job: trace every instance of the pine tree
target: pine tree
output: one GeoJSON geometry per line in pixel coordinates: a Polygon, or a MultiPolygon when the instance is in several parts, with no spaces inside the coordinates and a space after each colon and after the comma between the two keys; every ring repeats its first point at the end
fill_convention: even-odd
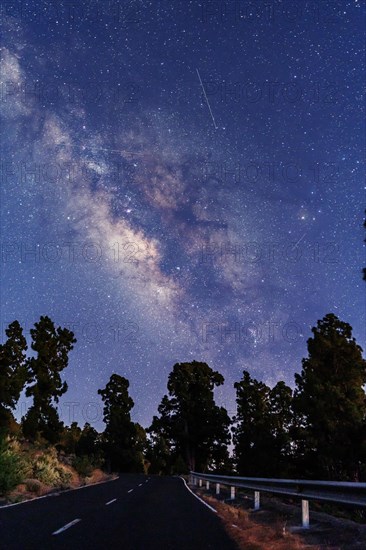
{"type": "Polygon", "coordinates": [[[147,443],[147,448],[146,457],[150,464],[149,467],[149,474],[167,475],[171,474],[171,455],[169,447],[166,440],[162,436],[158,435],[152,433],[147,443]]]}
{"type": "Polygon", "coordinates": [[[237,469],[240,474],[246,476],[254,476],[265,475],[268,463],[268,453],[270,449],[270,428],[268,420],[268,403],[270,388],[260,381],[251,378],[249,372],[243,370],[243,377],[241,381],[234,384],[237,395],[237,414],[234,420],[235,424],[233,431],[234,449],[234,453],[237,469]]]}
{"type": "Polygon", "coordinates": [[[75,454],[77,445],[80,439],[82,432],[81,428],[78,426],[77,422],[72,422],[70,427],[66,426],[65,425],[62,435],[61,445],[64,450],[68,453],[75,454]]]}
{"type": "Polygon", "coordinates": [[[100,434],[88,423],[86,423],[81,431],[80,436],[76,444],[75,450],[76,454],[80,456],[84,455],[89,456],[93,456],[98,454],[100,450],[100,434]]]}
{"type": "Polygon", "coordinates": [[[302,372],[295,375],[296,387],[294,397],[296,452],[300,475],[304,477],[320,477],[336,480],[356,480],[360,478],[361,464],[364,460],[366,405],[364,386],[366,382],[366,362],[362,356],[362,350],[352,336],[352,326],[339,320],[334,314],[328,314],[312,329],[313,337],[308,339],[308,357],[302,360],[302,372]]]}
{"type": "Polygon", "coordinates": [[[269,397],[269,420],[271,436],[271,446],[269,458],[271,469],[270,475],[277,477],[285,477],[292,475],[293,459],[293,455],[291,435],[291,431],[293,419],[292,405],[293,395],[292,389],[281,380],[270,390],[269,397]]]}
{"type": "MultiPolygon", "coordinates": [[[[363,269],[363,278],[366,282],[366,267],[364,268],[363,269]]],[[[364,224],[363,225],[366,230],[366,216],[364,222],[364,224]]],[[[364,241],[366,244],[366,239],[364,241]]],[[[366,215],[366,211],[365,209],[365,213],[366,215]]]]}
{"type": "Polygon", "coordinates": [[[278,382],[272,389],[262,382],[252,378],[248,372],[244,370],[242,380],[234,384],[237,394],[237,415],[235,419],[234,436],[234,455],[238,472],[245,476],[263,476],[280,477],[287,475],[291,462],[291,450],[290,431],[292,415],[291,407],[292,397],[292,390],[282,381],[278,382]]]}
{"type": "Polygon", "coordinates": [[[34,438],[38,435],[52,443],[57,442],[64,427],[53,404],[58,403],[59,399],[67,390],[67,382],[62,382],[60,374],[68,365],[68,355],[76,341],[72,332],[65,328],[58,327],[57,329],[50,318],[41,316],[40,320],[31,331],[32,343],[30,348],[38,354],[29,360],[30,380],[31,384],[26,391],[26,395],[33,398],[33,403],[23,420],[23,433],[28,437],[34,438]]]}
{"type": "Polygon", "coordinates": [[[113,373],[104,390],[98,390],[98,394],[101,395],[104,405],[104,420],[106,427],[103,435],[105,452],[108,463],[111,469],[116,471],[133,472],[143,471],[143,462],[140,445],[140,440],[141,434],[136,426],[131,420],[130,412],[134,405],[134,403],[128,392],[129,382],[126,378],[113,373]]]}
{"type": "Polygon", "coordinates": [[[18,321],[15,321],[8,326],[5,332],[7,337],[7,341],[0,345],[0,430],[7,431],[13,418],[11,411],[14,409],[27,380],[28,375],[25,351],[27,350],[27,344],[23,334],[23,330],[18,321]]]}
{"type": "Polygon", "coordinates": [[[230,419],[225,409],[216,405],[214,398],[214,388],[223,384],[224,380],[221,374],[213,370],[205,363],[194,361],[190,363],[176,363],[168,379],[168,385],[169,397],[165,394],[158,409],[160,416],[154,418],[150,431],[164,439],[171,451],[171,464],[176,463],[179,457],[185,461],[187,470],[193,470],[204,471],[208,468],[222,469],[228,462],[228,453],[227,446],[230,441],[230,419]]]}

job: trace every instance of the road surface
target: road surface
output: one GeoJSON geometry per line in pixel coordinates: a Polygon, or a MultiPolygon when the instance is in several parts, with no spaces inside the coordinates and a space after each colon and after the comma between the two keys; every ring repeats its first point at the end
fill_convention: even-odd
{"type": "Polygon", "coordinates": [[[226,533],[219,518],[188,491],[182,479],[128,474],[121,474],[117,480],[31,501],[10,507],[0,508],[0,550],[50,550],[54,549],[91,550],[103,549],[146,550],[237,550],[237,546],[231,540],[226,533]]]}

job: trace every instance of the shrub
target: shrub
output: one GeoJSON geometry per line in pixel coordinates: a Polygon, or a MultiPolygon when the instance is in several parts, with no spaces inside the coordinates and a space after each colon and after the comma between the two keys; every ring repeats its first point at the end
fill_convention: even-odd
{"type": "Polygon", "coordinates": [[[57,459],[57,453],[54,448],[47,449],[49,450],[35,457],[35,461],[33,467],[33,477],[48,485],[55,486],[65,486],[70,482],[72,475],[57,459]]]}
{"type": "Polygon", "coordinates": [[[63,488],[67,488],[70,486],[70,482],[72,478],[72,476],[71,472],[68,471],[61,465],[58,469],[59,474],[60,478],[61,487],[63,488]]]}
{"type": "Polygon", "coordinates": [[[21,459],[11,448],[8,442],[4,437],[0,437],[0,494],[6,494],[16,487],[22,480],[24,473],[24,465],[21,459]]]}
{"type": "Polygon", "coordinates": [[[73,466],[79,475],[84,476],[82,477],[90,476],[93,470],[93,466],[89,458],[88,457],[84,455],[85,456],[75,457],[75,458],[73,462],[73,466]]]}
{"type": "Polygon", "coordinates": [[[34,465],[33,472],[34,477],[44,483],[48,485],[56,485],[60,480],[59,471],[58,473],[57,465],[53,457],[45,454],[44,455],[38,456],[34,465]]]}
{"type": "Polygon", "coordinates": [[[26,479],[24,482],[28,491],[36,493],[39,496],[41,494],[42,488],[42,484],[39,480],[35,479],[26,479]]]}

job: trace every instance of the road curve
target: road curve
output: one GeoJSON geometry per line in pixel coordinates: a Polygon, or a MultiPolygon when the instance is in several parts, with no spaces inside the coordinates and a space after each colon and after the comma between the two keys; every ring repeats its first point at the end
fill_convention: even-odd
{"type": "Polygon", "coordinates": [[[0,508],[0,550],[50,550],[54,549],[93,550],[103,549],[146,550],[238,550],[237,546],[227,535],[217,515],[202,504],[188,491],[182,479],[128,474],[121,474],[119,479],[109,482],[59,494],[10,507],[0,508]]]}

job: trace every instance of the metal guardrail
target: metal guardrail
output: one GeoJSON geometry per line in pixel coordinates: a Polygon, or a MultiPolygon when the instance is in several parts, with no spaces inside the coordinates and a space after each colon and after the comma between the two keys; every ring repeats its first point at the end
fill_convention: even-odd
{"type": "Polygon", "coordinates": [[[202,486],[202,481],[206,481],[206,488],[209,489],[210,482],[216,483],[216,495],[220,494],[220,485],[231,486],[231,499],[235,499],[235,489],[238,488],[250,489],[254,490],[254,510],[260,509],[260,492],[266,492],[274,494],[289,496],[301,499],[302,503],[302,525],[305,529],[309,527],[309,500],[325,501],[360,507],[366,507],[366,483],[350,482],[341,482],[310,480],[299,480],[281,479],[226,476],[190,472],[192,484],[202,486]]]}

